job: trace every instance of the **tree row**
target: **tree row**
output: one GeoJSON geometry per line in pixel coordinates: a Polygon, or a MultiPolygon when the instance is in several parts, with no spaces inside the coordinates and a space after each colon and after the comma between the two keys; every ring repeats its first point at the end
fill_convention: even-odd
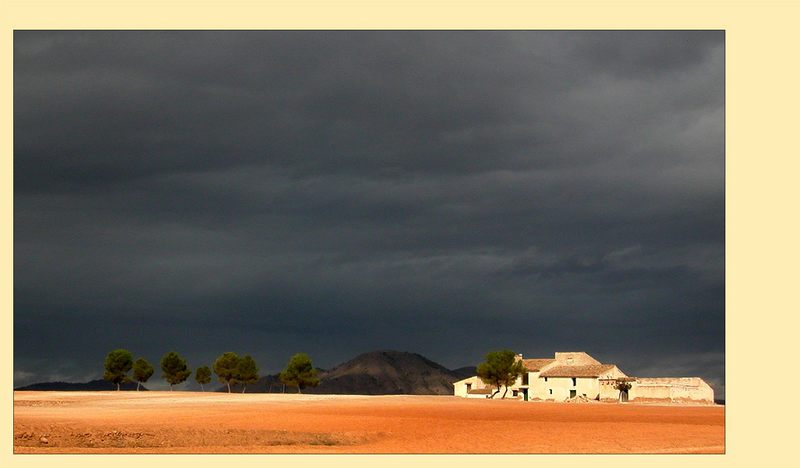
{"type": "MultiPolygon", "coordinates": [[[[142,384],[148,381],[154,372],[153,366],[145,359],[140,357],[134,361],[132,353],[125,349],[116,349],[107,354],[104,364],[104,379],[116,384],[119,392],[121,383],[135,381],[139,390],[142,384]]],[[[250,355],[240,356],[233,352],[225,352],[214,361],[212,367],[220,382],[227,385],[228,393],[231,393],[231,385],[241,384],[243,394],[248,384],[256,383],[259,379],[258,368],[255,361],[250,355]]],[[[303,388],[318,386],[320,381],[308,355],[304,353],[298,353],[291,357],[286,367],[279,375],[281,382],[290,387],[297,387],[299,394],[303,388]]],[[[173,386],[186,381],[192,374],[186,360],[176,352],[172,351],[165,354],[161,359],[160,364],[163,379],[169,384],[172,392],[173,386]]],[[[206,366],[196,368],[194,378],[204,392],[204,386],[212,381],[212,369],[206,366]]]]}

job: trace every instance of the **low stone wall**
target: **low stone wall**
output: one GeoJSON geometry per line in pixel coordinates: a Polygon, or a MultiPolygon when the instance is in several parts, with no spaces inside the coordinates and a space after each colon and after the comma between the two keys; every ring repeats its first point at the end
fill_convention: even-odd
{"type": "MultiPolygon", "coordinates": [[[[631,388],[628,392],[628,401],[635,402],[705,404],[714,404],[713,389],[704,381],[697,377],[683,377],[681,378],[637,378],[631,382],[631,388]]],[[[619,401],[619,391],[615,389],[616,382],[612,380],[602,380],[600,384],[600,401],[619,401]]]]}
{"type": "Polygon", "coordinates": [[[696,377],[688,378],[638,378],[632,385],[629,395],[631,401],[667,401],[675,403],[704,403],[713,404],[714,400],[713,395],[713,389],[705,382],[701,379],[696,377]]]}

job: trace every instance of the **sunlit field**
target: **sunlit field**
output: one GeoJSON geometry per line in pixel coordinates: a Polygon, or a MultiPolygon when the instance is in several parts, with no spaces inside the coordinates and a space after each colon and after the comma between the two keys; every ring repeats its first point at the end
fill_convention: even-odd
{"type": "Polygon", "coordinates": [[[470,400],[449,396],[383,396],[150,392],[14,392],[14,453],[724,453],[724,406],[679,406],[602,403],[550,403],[509,400],[470,400]]]}

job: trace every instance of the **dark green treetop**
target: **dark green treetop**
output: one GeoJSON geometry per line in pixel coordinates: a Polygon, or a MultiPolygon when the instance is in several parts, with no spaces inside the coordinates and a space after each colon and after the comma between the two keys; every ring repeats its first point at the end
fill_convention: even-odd
{"type": "Polygon", "coordinates": [[[105,370],[103,378],[117,385],[117,391],[120,391],[120,384],[129,380],[127,373],[131,370],[133,363],[133,356],[128,350],[122,349],[116,349],[107,354],[104,364],[105,370]]]}
{"type": "Polygon", "coordinates": [[[621,380],[618,380],[615,385],[615,389],[621,392],[626,392],[632,388],[632,386],[629,382],[621,380]]]}
{"type": "Polygon", "coordinates": [[[297,353],[291,357],[286,367],[279,375],[280,380],[285,384],[291,386],[296,386],[298,389],[298,393],[302,393],[301,389],[308,387],[316,387],[320,381],[316,375],[316,371],[313,367],[310,357],[304,353],[297,353]]]}
{"type": "Polygon", "coordinates": [[[510,350],[501,350],[488,353],[485,358],[487,360],[477,366],[477,374],[484,383],[497,387],[497,390],[491,395],[492,399],[500,390],[501,386],[506,386],[506,390],[503,394],[502,398],[504,398],[509,386],[514,384],[518,377],[522,376],[526,371],[522,361],[516,359],[516,354],[510,350]]]}
{"type": "Polygon", "coordinates": [[[191,374],[190,370],[185,359],[181,357],[178,353],[172,351],[167,353],[162,357],[161,362],[162,376],[170,385],[170,389],[172,392],[173,385],[179,384],[185,381],[191,374]]]}
{"type": "Polygon", "coordinates": [[[137,392],[140,388],[141,384],[147,381],[154,373],[154,369],[146,359],[142,358],[138,358],[133,364],[132,371],[133,369],[133,377],[137,384],[137,392]]]}
{"type": "Polygon", "coordinates": [[[211,369],[207,366],[203,366],[196,369],[195,380],[201,385],[201,389],[204,391],[204,384],[207,384],[211,382],[211,369]]]}
{"type": "Polygon", "coordinates": [[[242,393],[245,393],[247,384],[254,383],[259,380],[258,369],[254,360],[250,355],[246,355],[239,359],[236,375],[236,381],[243,384],[243,388],[242,393]]]}
{"type": "Polygon", "coordinates": [[[236,377],[238,373],[239,356],[233,352],[225,352],[217,358],[213,365],[213,369],[221,381],[227,384],[229,394],[231,390],[230,385],[236,382],[236,377]]]}

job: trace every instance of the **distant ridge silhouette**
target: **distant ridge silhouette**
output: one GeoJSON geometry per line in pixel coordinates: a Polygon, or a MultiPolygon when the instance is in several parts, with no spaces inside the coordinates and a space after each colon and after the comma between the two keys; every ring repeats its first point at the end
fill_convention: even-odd
{"type": "MultiPolygon", "coordinates": [[[[108,381],[102,379],[98,379],[87,382],[77,383],[55,381],[57,382],[48,382],[36,383],[16,388],[17,391],[107,391],[116,390],[116,385],[108,381]]],[[[137,382],[130,382],[121,384],[120,388],[127,391],[132,390],[136,390],[137,382]]],[[[147,391],[148,389],[141,385],[140,390],[147,391]]]]}
{"type": "MultiPolygon", "coordinates": [[[[475,374],[475,367],[463,367],[455,370],[451,370],[417,353],[387,350],[364,353],[329,370],[318,369],[318,376],[321,380],[319,387],[302,389],[302,393],[317,394],[352,394],[375,395],[400,394],[453,395],[453,382],[475,374]]],[[[246,393],[280,393],[285,390],[276,373],[261,378],[258,382],[247,386],[246,393]]],[[[286,387],[285,392],[294,394],[298,390],[293,387],[286,387]]],[[[227,392],[227,386],[221,386],[214,391],[227,392]]],[[[231,390],[241,392],[241,386],[235,385],[231,390]]]]}
{"type": "MultiPolygon", "coordinates": [[[[419,354],[405,351],[381,350],[364,353],[329,370],[318,369],[318,376],[321,380],[319,387],[303,389],[302,393],[321,394],[352,394],[375,395],[401,394],[438,395],[453,395],[452,383],[475,374],[475,367],[463,367],[451,370],[419,354]]],[[[81,383],[65,382],[42,382],[14,388],[19,391],[109,391],[116,390],[116,385],[101,379],[81,383]]],[[[260,378],[258,382],[247,386],[246,393],[292,393],[298,390],[293,387],[284,387],[275,373],[260,378]]],[[[121,385],[121,390],[136,390],[136,382],[129,382],[121,385]]],[[[235,392],[242,392],[241,385],[232,385],[231,390],[235,392]]],[[[227,386],[220,386],[213,390],[217,392],[227,392],[227,386]]],[[[193,382],[189,382],[187,390],[197,390],[193,382]]],[[[148,391],[143,385],[140,390],[148,391]]]]}

